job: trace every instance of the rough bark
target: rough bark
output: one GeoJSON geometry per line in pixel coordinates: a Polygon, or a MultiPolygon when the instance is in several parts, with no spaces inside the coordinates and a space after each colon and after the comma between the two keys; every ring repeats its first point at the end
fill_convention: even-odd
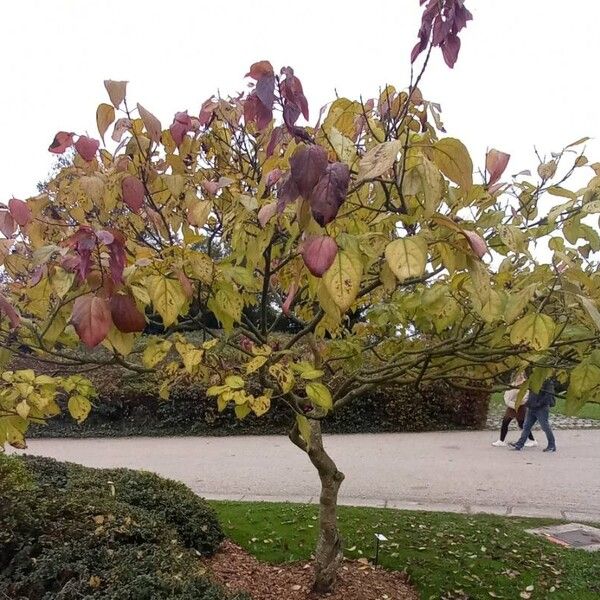
{"type": "Polygon", "coordinates": [[[310,444],[306,444],[300,437],[296,426],[290,434],[291,440],[306,453],[317,470],[321,483],[319,526],[319,536],[315,552],[314,565],[315,570],[313,588],[316,593],[323,594],[331,591],[337,577],[337,573],[343,559],[343,546],[337,523],[337,506],[338,492],[345,475],[338,470],[334,462],[324,449],[319,421],[311,421],[311,437],[310,444]]]}

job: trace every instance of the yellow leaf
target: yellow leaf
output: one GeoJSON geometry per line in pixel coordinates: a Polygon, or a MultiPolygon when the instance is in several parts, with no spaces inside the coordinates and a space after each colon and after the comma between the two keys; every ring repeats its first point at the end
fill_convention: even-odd
{"type": "Polygon", "coordinates": [[[65,296],[71,288],[74,281],[75,275],[73,272],[69,272],[59,267],[56,267],[50,279],[51,286],[54,292],[61,298],[65,296]]]}
{"type": "Polygon", "coordinates": [[[208,308],[213,311],[218,320],[222,323],[224,329],[228,334],[233,328],[233,324],[240,321],[243,304],[242,296],[233,288],[229,289],[220,288],[217,292],[214,298],[211,298],[208,303],[208,308]]]}
{"type": "Polygon", "coordinates": [[[193,197],[186,194],[186,200],[187,216],[189,224],[195,227],[200,228],[204,227],[210,214],[212,207],[212,203],[207,200],[201,200],[193,195],[193,197]]]}
{"type": "Polygon", "coordinates": [[[328,411],[333,408],[333,403],[331,394],[328,388],[324,384],[317,382],[309,382],[306,386],[305,390],[307,395],[312,401],[316,405],[328,411]]]}
{"type": "Polygon", "coordinates": [[[176,342],[175,346],[183,361],[185,369],[188,373],[193,374],[195,367],[201,363],[204,353],[204,351],[193,346],[192,344],[180,342],[176,342]]]}
{"type": "Polygon", "coordinates": [[[548,315],[536,313],[531,313],[518,320],[511,328],[510,339],[511,343],[516,345],[525,344],[538,351],[547,349],[551,345],[555,330],[555,324],[552,318],[548,315]]]}
{"type": "Polygon", "coordinates": [[[250,405],[251,409],[255,414],[256,416],[260,416],[264,414],[269,410],[271,401],[269,397],[265,395],[263,395],[256,398],[254,398],[250,401],[250,405]]]}
{"type": "Polygon", "coordinates": [[[91,201],[94,205],[98,205],[103,198],[106,186],[104,180],[100,177],[93,175],[88,176],[84,176],[79,179],[78,183],[81,190],[91,201]]]}
{"type": "Polygon", "coordinates": [[[162,400],[167,401],[169,400],[170,394],[170,389],[169,384],[170,382],[168,380],[164,380],[161,384],[159,388],[159,396],[162,400]]]}
{"type": "Polygon", "coordinates": [[[225,397],[220,395],[217,399],[217,404],[218,412],[223,412],[227,406],[229,400],[225,397]]]}
{"type": "Polygon", "coordinates": [[[421,277],[424,273],[427,262],[427,244],[425,240],[418,236],[411,236],[398,239],[389,243],[385,250],[385,255],[387,263],[394,274],[400,282],[410,279],[421,277]]]}
{"type": "Polygon", "coordinates": [[[252,373],[256,371],[266,363],[268,359],[267,356],[262,356],[260,355],[255,357],[246,364],[246,373],[248,374],[252,373]]]}
{"type": "Polygon", "coordinates": [[[202,345],[203,349],[208,350],[212,349],[214,347],[219,343],[219,339],[214,339],[206,341],[202,345]]]}
{"type": "Polygon", "coordinates": [[[245,418],[251,411],[250,405],[246,404],[236,404],[235,409],[235,414],[237,418],[241,420],[245,418]]]}
{"type": "Polygon", "coordinates": [[[139,113],[147,132],[150,139],[156,143],[160,143],[161,133],[161,125],[159,120],[155,116],[142,106],[138,102],[137,106],[139,113]]]}
{"type": "Polygon", "coordinates": [[[433,160],[444,175],[457,184],[467,192],[473,185],[473,164],[467,149],[463,143],[459,140],[454,138],[443,138],[434,144],[432,151],[433,160]]]}
{"type": "Polygon", "coordinates": [[[290,367],[281,363],[277,363],[269,367],[269,373],[273,376],[284,393],[290,392],[293,388],[295,383],[295,379],[290,367]]]}
{"type": "Polygon", "coordinates": [[[154,307],[158,312],[162,318],[164,325],[168,326],[175,322],[187,303],[187,297],[179,281],[159,275],[147,277],[145,286],[154,307]]]}
{"type": "Polygon", "coordinates": [[[111,349],[114,349],[119,355],[126,356],[132,351],[135,339],[135,335],[132,333],[124,333],[119,330],[113,325],[109,331],[105,340],[101,343],[111,349]]]}
{"type": "Polygon", "coordinates": [[[269,356],[272,352],[272,348],[268,345],[263,345],[259,346],[255,345],[251,348],[252,355],[253,354],[256,356],[265,356],[265,357],[269,356]]]}
{"type": "Polygon", "coordinates": [[[244,380],[240,376],[232,375],[225,378],[225,385],[232,389],[243,389],[245,385],[244,380]]]}
{"type": "Polygon", "coordinates": [[[308,420],[305,416],[296,414],[296,419],[300,435],[307,445],[307,448],[310,448],[311,442],[311,429],[310,424],[308,420]]]}
{"type": "Polygon", "coordinates": [[[102,103],[97,108],[96,118],[97,122],[98,130],[102,139],[104,145],[104,135],[110,125],[114,122],[115,118],[115,112],[114,107],[108,104],[102,103]]]}
{"type": "Polygon", "coordinates": [[[104,84],[114,108],[118,108],[125,98],[126,92],[127,81],[121,81],[105,80],[104,84]]]}
{"type": "Polygon", "coordinates": [[[31,409],[31,408],[25,399],[22,400],[22,401],[18,403],[15,407],[15,409],[19,416],[24,419],[27,419],[28,416],[31,409]]]}
{"type": "Polygon", "coordinates": [[[160,341],[155,341],[150,343],[144,350],[142,357],[142,363],[147,368],[153,368],[165,358],[171,348],[172,344],[170,341],[164,340],[160,341]]]}
{"type": "Polygon", "coordinates": [[[211,284],[214,276],[214,264],[211,258],[207,254],[199,252],[188,252],[185,256],[194,277],[205,283],[211,284]]]}
{"type": "Polygon", "coordinates": [[[357,183],[369,179],[373,179],[382,175],[391,169],[402,147],[401,142],[397,140],[380,143],[366,153],[361,159],[358,172],[357,183]]]}
{"type": "Polygon", "coordinates": [[[77,394],[70,397],[68,403],[68,409],[71,415],[78,423],[82,423],[87,417],[91,409],[91,404],[89,400],[81,395],[77,394]]]}
{"type": "Polygon", "coordinates": [[[356,148],[354,142],[339,131],[336,127],[332,127],[327,137],[330,145],[332,146],[339,160],[350,165],[356,157],[356,148]]]}
{"type": "Polygon", "coordinates": [[[360,289],[360,285],[362,273],[362,265],[359,261],[355,260],[345,251],[339,251],[336,256],[333,263],[326,272],[323,277],[323,282],[331,298],[342,312],[346,312],[350,307],[354,301],[360,289]]]}

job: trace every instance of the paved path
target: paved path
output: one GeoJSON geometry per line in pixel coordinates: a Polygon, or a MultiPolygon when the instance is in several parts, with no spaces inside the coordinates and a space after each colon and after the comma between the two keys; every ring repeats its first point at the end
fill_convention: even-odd
{"type": "MultiPolygon", "coordinates": [[[[556,433],[559,450],[556,454],[542,453],[541,447],[515,452],[490,446],[495,437],[490,431],[404,434],[367,434],[326,436],[325,445],[347,476],[340,493],[340,503],[351,505],[386,506],[393,508],[551,517],[600,522],[600,430],[565,430],[556,433]]],[[[30,439],[28,452],[100,467],[120,466],[145,469],[182,481],[206,498],[305,502],[318,500],[318,478],[307,458],[283,436],[236,436],[227,438],[173,437],[168,438],[30,439]]]]}

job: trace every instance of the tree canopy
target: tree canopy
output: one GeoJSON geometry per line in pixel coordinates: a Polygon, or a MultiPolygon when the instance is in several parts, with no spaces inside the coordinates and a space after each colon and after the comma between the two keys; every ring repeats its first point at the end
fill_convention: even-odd
{"type": "Polygon", "coordinates": [[[127,99],[127,81],[104,81],[109,100],[96,108],[99,139],[68,131],[58,131],[48,150],[56,154],[70,153],[32,199],[10,199],[0,210],[0,258],[3,268],[0,302],[0,360],[4,366],[0,389],[0,443],[24,448],[27,426],[58,414],[63,396],[73,417],[81,422],[88,415],[95,392],[84,371],[114,364],[135,373],[159,372],[161,397],[167,400],[172,384],[183,377],[205,382],[220,411],[233,404],[238,418],[262,414],[280,405],[293,412],[290,439],[309,456],[322,481],[321,512],[315,590],[330,589],[342,552],[334,512],[343,475],[324,450],[319,421],[380,385],[421,385],[442,380],[460,388],[506,386],[508,374],[530,367],[520,395],[552,375],[566,384],[569,409],[600,399],[600,278],[597,259],[600,237],[592,223],[600,209],[600,163],[590,163],[584,153],[585,138],[539,160],[537,171],[508,175],[509,154],[493,148],[475,161],[459,138],[446,135],[439,104],[425,98],[418,86],[434,49],[440,47],[445,62],[452,68],[461,49],[458,34],[472,17],[461,0],[420,0],[426,6],[412,61],[422,60],[405,90],[387,84],[372,99],[337,98],[313,115],[299,78],[290,66],[276,70],[266,59],[250,65],[248,91],[226,98],[212,95],[197,110],[176,112],[168,128],[148,109],[127,99]],[[12,357],[25,353],[75,375],[40,375],[29,369],[9,370],[12,357]],[[570,179],[577,172],[590,175],[586,186],[571,190],[570,179]]]}

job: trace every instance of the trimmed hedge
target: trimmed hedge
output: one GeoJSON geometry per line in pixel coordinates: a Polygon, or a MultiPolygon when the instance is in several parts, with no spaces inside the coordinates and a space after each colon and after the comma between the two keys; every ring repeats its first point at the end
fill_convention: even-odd
{"type": "MultiPolygon", "coordinates": [[[[293,417],[285,405],[277,404],[266,414],[257,419],[252,414],[241,422],[236,418],[231,408],[219,414],[214,398],[207,398],[204,386],[193,382],[176,386],[171,392],[171,400],[164,402],[157,397],[158,383],[150,378],[138,377],[96,383],[101,394],[88,418],[81,426],[71,419],[65,411],[62,416],[52,419],[47,426],[33,426],[27,435],[50,437],[72,436],[76,437],[142,435],[196,435],[287,434],[293,417]]],[[[485,426],[490,396],[486,390],[466,392],[440,383],[417,392],[411,387],[385,388],[357,400],[324,420],[323,430],[330,433],[397,432],[481,428],[485,426]]]]}
{"type": "Polygon", "coordinates": [[[167,599],[190,600],[224,600],[229,597],[207,578],[198,561],[197,554],[211,555],[224,537],[213,510],[185,486],[151,474],[121,469],[93,469],[36,457],[15,458],[0,456],[0,597],[33,600],[70,599],[134,600],[167,599]]]}

